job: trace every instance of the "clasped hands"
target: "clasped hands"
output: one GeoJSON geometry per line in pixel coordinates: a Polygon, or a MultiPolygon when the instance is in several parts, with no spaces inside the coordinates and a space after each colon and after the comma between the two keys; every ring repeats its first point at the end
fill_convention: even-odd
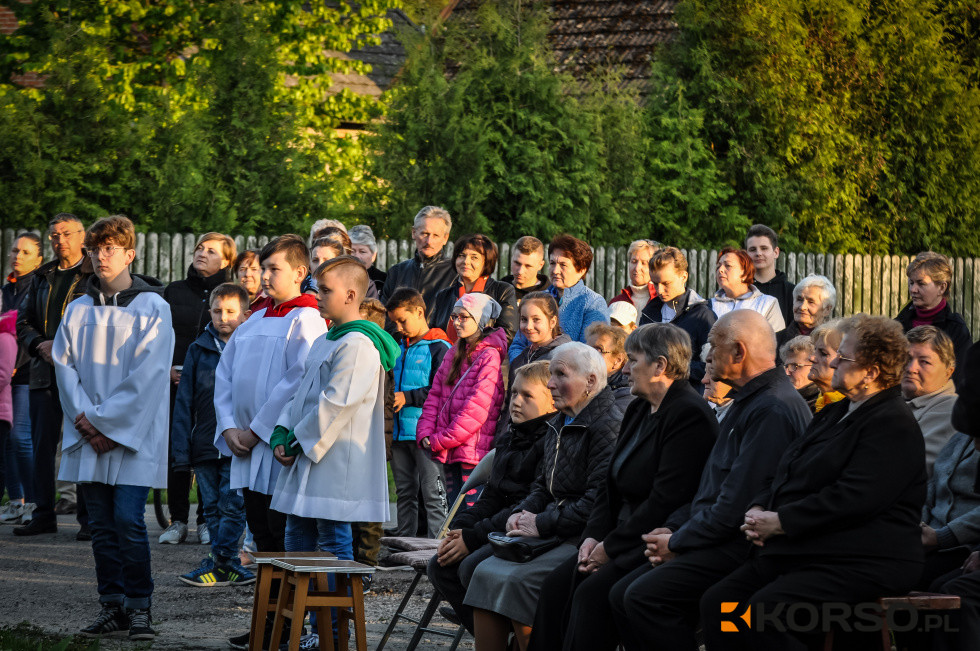
{"type": "Polygon", "coordinates": [[[96,453],[100,454],[111,450],[119,445],[108,438],[96,429],[87,418],[84,412],[80,412],[74,419],[74,427],[79,433],[91,446],[96,453]]]}
{"type": "Polygon", "coordinates": [[[226,443],[233,454],[238,457],[244,457],[249,455],[252,449],[260,440],[258,436],[249,429],[228,428],[221,433],[226,443]]]}
{"type": "Polygon", "coordinates": [[[777,511],[767,511],[760,505],[754,505],[746,512],[744,522],[740,529],[745,535],[747,540],[760,547],[764,546],[765,541],[775,535],[784,534],[777,511]]]}
{"type": "Polygon", "coordinates": [[[578,572],[585,574],[590,574],[597,571],[610,560],[605,551],[603,543],[591,537],[585,539],[579,547],[578,556],[578,572]]]}
{"type": "Polygon", "coordinates": [[[437,551],[437,562],[443,567],[456,564],[463,560],[470,552],[463,538],[461,529],[455,529],[449,531],[446,536],[439,544],[437,551]]]}
{"type": "Polygon", "coordinates": [[[506,526],[506,535],[514,537],[519,536],[540,537],[536,522],[537,515],[525,510],[518,513],[512,514],[507,521],[506,526]]]}
{"type": "Polygon", "coordinates": [[[658,566],[672,559],[676,554],[669,549],[669,540],[673,532],[667,528],[657,528],[641,537],[646,544],[646,548],[644,554],[653,566],[658,566]]]}

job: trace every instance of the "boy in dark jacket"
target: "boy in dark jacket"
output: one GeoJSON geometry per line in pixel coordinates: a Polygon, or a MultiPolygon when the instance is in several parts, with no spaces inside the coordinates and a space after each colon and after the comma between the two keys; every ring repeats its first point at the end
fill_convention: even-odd
{"type": "Polygon", "coordinates": [[[435,375],[450,347],[446,333],[441,328],[428,328],[425,304],[421,293],[411,288],[400,288],[391,295],[386,306],[388,317],[394,326],[403,352],[394,369],[395,413],[391,465],[397,493],[397,523],[396,536],[415,536],[418,529],[419,503],[418,497],[421,492],[430,537],[435,537],[445,518],[447,507],[441,466],[416,443],[416,427],[435,375]]]}
{"type": "Polygon", "coordinates": [[[548,360],[528,363],[517,370],[512,391],[509,426],[495,441],[495,455],[490,478],[476,503],[458,513],[451,523],[451,529],[441,543],[436,556],[429,562],[428,574],[432,582],[451,605],[467,629],[473,632],[473,609],[463,604],[466,588],[475,566],[493,553],[487,539],[490,532],[503,531],[515,505],[526,498],[537,475],[537,469],[544,453],[544,441],[550,419],[555,415],[554,403],[547,385],[550,377],[548,360]]]}
{"type": "Polygon", "coordinates": [[[214,433],[217,426],[214,405],[215,372],[225,345],[236,328],[250,316],[248,294],[241,285],[226,283],[215,287],[210,296],[211,322],[189,347],[183,363],[183,370],[176,394],[171,437],[171,451],[175,470],[194,468],[203,503],[198,507],[203,510],[211,536],[211,551],[198,568],[178,577],[184,583],[197,587],[249,584],[255,580],[254,575],[240,565],[237,550],[238,540],[244,529],[245,516],[243,499],[239,492],[230,488],[231,457],[221,455],[214,445],[214,433]]]}

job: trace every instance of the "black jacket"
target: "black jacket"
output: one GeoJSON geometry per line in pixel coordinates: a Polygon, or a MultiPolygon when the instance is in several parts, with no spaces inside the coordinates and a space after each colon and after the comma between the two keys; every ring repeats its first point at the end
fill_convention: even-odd
{"type": "MultiPolygon", "coordinates": [[[[483,293],[494,299],[501,307],[501,312],[495,322],[496,326],[503,328],[507,335],[508,343],[512,341],[517,331],[519,320],[514,287],[508,283],[488,277],[485,282],[483,293]]],[[[435,295],[434,302],[428,312],[428,323],[430,327],[443,329],[448,332],[449,319],[455,304],[459,298],[458,293],[462,284],[457,276],[449,286],[441,290],[435,295]]]]}
{"type": "Polygon", "coordinates": [[[369,278],[374,285],[379,295],[383,288],[387,278],[387,273],[379,269],[373,264],[367,269],[369,278]]]}
{"type": "Polygon", "coordinates": [[[647,400],[636,399],[628,408],[609,464],[605,482],[601,485],[583,537],[601,541],[607,554],[622,569],[634,569],[646,563],[642,535],[662,526],[670,514],[693,498],[704,466],[718,434],[718,424],[713,411],[706,402],[687,382],[679,381],[670,386],[657,412],[651,413],[647,400]]]}
{"type": "MultiPolygon", "coordinates": [[[[959,394],[963,391],[964,376],[966,368],[966,355],[973,342],[972,335],[962,315],[952,312],[948,304],[943,309],[935,318],[931,324],[949,336],[953,343],[956,360],[956,367],[952,378],[959,394]]],[[[914,307],[910,301],[899,313],[895,318],[902,326],[906,333],[913,327],[912,322],[916,314],[914,307]]]]}
{"type": "Polygon", "coordinates": [[[521,367],[535,361],[550,360],[551,355],[556,348],[561,345],[572,341],[568,335],[563,333],[555,338],[549,344],[537,347],[532,350],[531,346],[524,348],[520,354],[510,363],[508,383],[508,387],[512,387],[513,385],[517,370],[521,367]]]}
{"type": "Polygon", "coordinates": [[[609,459],[612,453],[623,416],[622,412],[615,406],[615,399],[611,390],[606,386],[586,406],[570,424],[564,424],[565,416],[560,413],[550,420],[544,444],[544,456],[529,496],[513,509],[512,514],[524,510],[537,514],[536,524],[541,538],[556,536],[577,543],[591,513],[600,485],[604,482],[609,459]]]}
{"type": "Polygon", "coordinates": [[[24,345],[32,359],[30,367],[30,389],[48,388],[55,382],[53,366],[39,356],[37,350],[40,343],[51,340],[46,334],[46,325],[54,325],[55,320],[59,325],[67,304],[85,294],[89,279],[94,273],[91,259],[83,249],[83,257],[80,265],[74,268],[75,272],[67,298],[62,305],[48,306],[50,282],[58,266],[58,260],[53,260],[41,266],[35,271],[26,295],[23,299],[18,310],[17,327],[18,340],[24,345]]]}
{"type": "Polygon", "coordinates": [[[632,395],[628,376],[624,375],[621,370],[615,372],[607,377],[607,385],[612,390],[616,400],[617,407],[625,414],[629,406],[634,400],[635,396],[632,395]]]}
{"type": "Polygon", "coordinates": [[[381,302],[386,304],[388,299],[398,287],[410,287],[419,291],[422,295],[428,312],[432,310],[436,293],[449,286],[457,275],[452,258],[448,256],[448,251],[445,246],[440,252],[431,258],[423,260],[417,250],[411,259],[405,260],[390,267],[387,271],[387,277],[380,298],[381,302]]]}
{"type": "Polygon", "coordinates": [[[812,383],[798,390],[799,394],[806,402],[812,414],[816,412],[816,402],[821,394],[820,389],[814,384],[812,383]]]}
{"type": "Polygon", "coordinates": [[[897,385],[879,392],[849,414],[850,401],[843,400],[827,407],[814,417],[804,436],[791,443],[778,464],[771,486],[751,501],[777,513],[785,535],[771,537],[760,550],[760,555],[804,555],[808,557],[831,556],[838,559],[885,558],[917,561],[923,558],[920,523],[926,492],[925,448],[922,433],[897,385]]]}
{"type": "Polygon", "coordinates": [[[545,291],[551,285],[549,276],[539,272],[536,277],[538,282],[530,287],[522,289],[518,288],[514,284],[514,276],[511,274],[501,278],[501,282],[505,282],[514,286],[515,290],[516,298],[518,305],[528,293],[539,291],[545,291]]]}
{"type": "Polygon", "coordinates": [[[793,322],[793,291],[795,286],[792,282],[788,281],[785,273],[777,270],[773,279],[767,282],[761,282],[756,278],[754,283],[761,293],[771,296],[777,299],[785,324],[788,325],[793,322]]]}
{"type": "MultiPolygon", "coordinates": [[[[706,365],[701,359],[701,352],[708,339],[708,335],[717,318],[708,301],[701,299],[690,289],[677,302],[675,318],[669,322],[685,330],[691,338],[692,356],[689,373],[691,385],[700,391],[706,365]]],[[[658,295],[649,301],[640,314],[638,325],[662,322],[661,312],[664,302],[658,295]]]]}
{"type": "Polygon", "coordinates": [[[952,425],[955,430],[976,438],[980,436],[980,344],[974,344],[968,349],[965,359],[963,379],[963,388],[959,391],[952,413],[952,425]]]}
{"type": "Polygon", "coordinates": [[[733,402],[720,425],[720,433],[702,474],[698,490],[693,501],[672,514],[664,526],[674,532],[669,543],[670,550],[678,552],[714,547],[740,539],[742,535],[739,528],[744,522],[744,515],[753,498],[768,486],[785,449],[804,432],[811,419],[810,410],[779,365],[754,378],[732,394],[733,402]]]}
{"type": "Polygon", "coordinates": [[[186,279],[175,281],[167,285],[163,295],[171,309],[175,339],[173,366],[182,364],[189,347],[204,330],[205,326],[211,321],[209,299],[211,291],[219,285],[232,279],[230,266],[208,277],[204,277],[192,265],[188,270],[186,279]]]}
{"type": "Polygon", "coordinates": [[[538,467],[543,455],[544,441],[548,428],[548,422],[555,416],[551,413],[519,424],[511,423],[509,427],[495,439],[495,457],[489,479],[476,503],[471,507],[464,509],[454,518],[451,527],[462,529],[462,537],[470,552],[487,543],[488,534],[495,531],[503,531],[514,506],[526,498],[536,477],[538,467]]]}

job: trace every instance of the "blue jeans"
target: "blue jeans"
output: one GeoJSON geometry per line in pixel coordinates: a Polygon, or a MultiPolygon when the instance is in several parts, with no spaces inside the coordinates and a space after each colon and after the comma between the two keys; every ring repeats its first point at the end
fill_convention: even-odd
{"type": "MultiPolygon", "coordinates": [[[[285,547],[287,552],[296,551],[321,551],[330,552],[341,560],[353,560],[353,537],[350,523],[321,519],[307,518],[287,514],[285,537],[285,547]]],[[[331,609],[333,623],[334,637],[337,636],[335,609],[331,609]]],[[[335,588],[334,579],[331,574],[328,578],[328,586],[331,591],[335,588]]],[[[314,612],[311,616],[311,626],[316,629],[316,618],[314,612]]]]}
{"type": "Polygon", "coordinates": [[[0,438],[0,454],[2,458],[3,477],[10,500],[17,501],[23,499],[27,502],[33,502],[33,447],[29,406],[29,385],[13,385],[11,389],[12,393],[13,421],[9,434],[0,438]]]}
{"type": "Polygon", "coordinates": [[[128,609],[149,608],[153,589],[153,582],[151,574],[150,551],[144,517],[149,487],[122,485],[115,486],[99,483],[79,483],[87,504],[92,535],[92,547],[95,561],[100,603],[121,605],[128,609]]]}
{"type": "Polygon", "coordinates": [[[225,563],[230,559],[238,559],[238,541],[243,532],[245,524],[244,500],[237,490],[230,489],[230,457],[203,462],[193,466],[203,502],[198,508],[203,510],[211,538],[211,548],[218,563],[225,563]]]}

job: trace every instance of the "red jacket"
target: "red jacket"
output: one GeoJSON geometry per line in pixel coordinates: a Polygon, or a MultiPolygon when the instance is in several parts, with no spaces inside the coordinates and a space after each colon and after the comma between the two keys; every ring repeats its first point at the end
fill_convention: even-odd
{"type": "Polygon", "coordinates": [[[426,436],[430,440],[432,459],[444,463],[477,464],[494,445],[494,434],[504,395],[501,363],[506,357],[508,343],[505,331],[497,327],[479,343],[474,351],[461,367],[459,380],[452,386],[447,386],[445,382],[451,368],[455,347],[446,353],[434,379],[417,426],[416,438],[420,443],[426,436]]]}
{"type": "MultiPolygon", "coordinates": [[[[631,286],[628,285],[623,288],[621,292],[609,301],[609,305],[618,301],[626,301],[633,305],[632,294],[633,296],[633,290],[631,286]]],[[[648,285],[651,300],[657,296],[656,285],[651,282],[648,285]]]]}

